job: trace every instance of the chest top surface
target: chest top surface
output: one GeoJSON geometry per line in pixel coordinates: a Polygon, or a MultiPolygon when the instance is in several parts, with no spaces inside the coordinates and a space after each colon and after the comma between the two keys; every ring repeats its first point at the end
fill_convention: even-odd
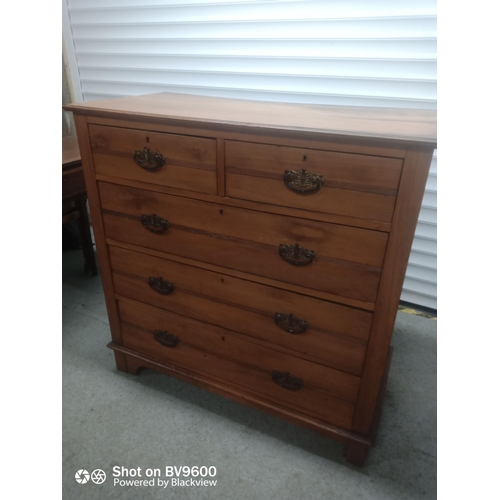
{"type": "Polygon", "coordinates": [[[360,138],[382,141],[396,145],[423,145],[436,148],[436,112],[432,110],[400,109],[321,105],[280,103],[165,93],[119,98],[63,106],[68,110],[78,114],[125,119],[144,119],[153,121],[201,123],[222,127],[232,126],[246,130],[284,130],[314,133],[335,137],[360,138]]]}

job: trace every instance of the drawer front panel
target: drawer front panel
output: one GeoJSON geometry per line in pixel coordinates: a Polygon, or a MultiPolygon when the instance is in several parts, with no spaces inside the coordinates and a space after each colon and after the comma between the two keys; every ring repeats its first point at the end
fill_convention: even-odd
{"type": "Polygon", "coordinates": [[[221,205],[108,184],[100,182],[100,191],[107,237],[114,239],[226,267],[372,303],[376,296],[387,238],[387,234],[378,232],[240,209],[221,205]],[[297,244],[316,253],[314,260],[310,265],[296,266],[284,260],[279,254],[280,246],[297,244]],[[152,233],[141,225],[141,214],[155,214],[170,221],[170,228],[161,234],[152,233]]]}
{"type": "Polygon", "coordinates": [[[233,141],[225,141],[226,178],[226,195],[231,197],[321,212],[391,223],[403,160],[334,152],[233,141]],[[321,184],[312,174],[318,174],[322,176],[321,184]],[[290,174],[285,180],[285,171],[292,171],[298,174],[290,174]],[[305,169],[303,176],[298,175],[305,169]]]}
{"type": "Polygon", "coordinates": [[[227,330],[146,305],[125,301],[119,301],[119,309],[122,326],[123,344],[127,347],[161,361],[193,371],[223,381],[229,385],[246,388],[290,408],[345,428],[350,428],[359,382],[359,378],[249,342],[227,330]],[[289,373],[295,380],[290,381],[297,390],[287,390],[273,381],[273,372],[289,373]],[[155,330],[161,330],[162,334],[155,334],[155,330]]]}
{"type": "Polygon", "coordinates": [[[211,194],[216,194],[216,141],[211,139],[113,127],[96,125],[89,125],[89,131],[94,162],[95,171],[99,174],[140,181],[211,194]],[[138,163],[144,164],[144,158],[139,157],[134,161],[136,151],[144,152],[146,147],[153,153],[161,153],[163,160],[156,157],[150,159],[150,164],[141,167],[138,163]]]}
{"type": "Polygon", "coordinates": [[[372,316],[370,313],[214,272],[112,246],[109,246],[115,291],[119,295],[242,333],[272,344],[293,354],[355,375],[361,375],[372,316]],[[291,333],[276,324],[276,313],[291,314],[308,322],[304,332],[295,326],[296,333],[291,333]],[[160,278],[174,285],[173,291],[158,289],[156,280],[160,278]]]}

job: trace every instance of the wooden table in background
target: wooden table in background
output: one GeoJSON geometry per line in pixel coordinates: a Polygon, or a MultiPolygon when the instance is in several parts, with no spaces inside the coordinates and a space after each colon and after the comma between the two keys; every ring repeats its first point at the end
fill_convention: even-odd
{"type": "Polygon", "coordinates": [[[87,198],[86,189],[82,167],[78,142],[76,137],[64,137],[62,140],[62,190],[63,212],[62,219],[63,223],[73,220],[77,220],[79,225],[79,230],[85,262],[84,268],[85,272],[91,271],[92,275],[97,275],[97,266],[90,229],[90,225],[86,206],[87,198]]]}

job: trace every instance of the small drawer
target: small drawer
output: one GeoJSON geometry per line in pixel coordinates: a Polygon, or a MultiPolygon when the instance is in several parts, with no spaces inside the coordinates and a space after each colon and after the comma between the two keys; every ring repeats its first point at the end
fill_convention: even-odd
{"type": "Polygon", "coordinates": [[[131,301],[118,300],[123,346],[164,363],[186,369],[222,382],[229,386],[238,387],[324,421],[350,429],[360,378],[247,341],[242,336],[225,329],[153,307],[131,301]]]}
{"type": "Polygon", "coordinates": [[[211,271],[113,246],[109,246],[115,291],[118,295],[145,303],[245,334],[312,361],[359,376],[362,372],[372,317],[371,313],[211,271]]]}
{"type": "Polygon", "coordinates": [[[106,183],[99,183],[100,193],[106,234],[109,238],[216,265],[370,303],[375,302],[388,235],[381,232],[249,210],[106,183]]]}
{"type": "Polygon", "coordinates": [[[204,193],[216,194],[216,141],[212,139],[114,127],[90,124],[89,129],[95,172],[104,175],[162,185],[204,193]]]}
{"type": "Polygon", "coordinates": [[[230,197],[344,216],[391,223],[402,166],[402,160],[390,158],[290,147],[233,141],[225,141],[226,180],[226,195],[230,197]]]}

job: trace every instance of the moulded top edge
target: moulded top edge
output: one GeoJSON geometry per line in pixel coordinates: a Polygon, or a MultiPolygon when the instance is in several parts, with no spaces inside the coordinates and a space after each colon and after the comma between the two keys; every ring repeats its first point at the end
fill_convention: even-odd
{"type": "Polygon", "coordinates": [[[161,93],[102,100],[79,104],[69,104],[62,107],[67,110],[79,114],[129,119],[140,117],[150,118],[155,120],[178,121],[253,129],[284,130],[302,132],[308,132],[354,138],[363,138],[409,144],[425,145],[436,148],[437,138],[436,111],[430,110],[363,107],[283,103],[168,93],[161,93]]]}

